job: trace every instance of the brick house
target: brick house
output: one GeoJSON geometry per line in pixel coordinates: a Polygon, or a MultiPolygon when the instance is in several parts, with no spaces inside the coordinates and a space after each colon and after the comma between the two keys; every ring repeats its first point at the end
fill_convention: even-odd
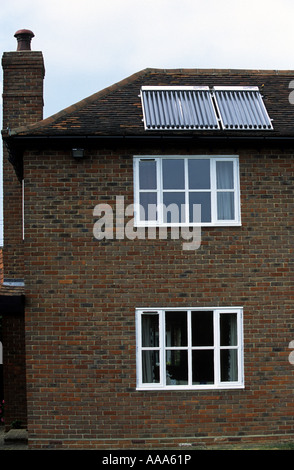
{"type": "MultiPolygon", "coordinates": [[[[289,344],[293,339],[293,254],[294,108],[289,97],[293,71],[145,69],[42,121],[44,64],[41,52],[30,51],[30,32],[20,31],[18,51],[3,53],[4,85],[4,204],[5,208],[4,279],[0,301],[7,322],[18,321],[19,330],[10,328],[9,334],[24,330],[25,343],[19,351],[22,361],[25,353],[26,374],[18,374],[26,391],[21,410],[26,410],[30,448],[163,448],[240,440],[289,440],[293,438],[293,366],[289,360],[289,344]]],[[[17,393],[13,381],[6,380],[8,414],[17,393]]]]}

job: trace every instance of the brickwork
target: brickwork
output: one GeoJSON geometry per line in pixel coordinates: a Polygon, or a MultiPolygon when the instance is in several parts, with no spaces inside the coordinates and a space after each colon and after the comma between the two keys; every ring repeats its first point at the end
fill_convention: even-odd
{"type": "Polygon", "coordinates": [[[0,289],[1,289],[3,282],[4,275],[3,262],[3,252],[1,247],[0,249],[0,289]]]}
{"type": "Polygon", "coordinates": [[[288,360],[288,344],[294,337],[293,320],[293,190],[294,164],[292,151],[277,149],[210,149],[187,146],[184,151],[177,148],[134,148],[125,150],[88,148],[84,161],[73,160],[70,151],[40,150],[24,154],[26,223],[25,227],[26,329],[29,436],[31,447],[65,447],[88,446],[97,448],[131,446],[173,445],[219,439],[249,439],[254,436],[282,439],[293,435],[293,368],[288,360]],[[239,154],[240,158],[241,203],[242,227],[202,228],[202,244],[198,251],[182,251],[182,240],[96,240],[93,236],[93,208],[99,203],[115,204],[115,196],[125,196],[125,205],[133,203],[133,155],[142,154],[239,154]],[[135,307],[187,307],[244,306],[244,344],[245,388],[240,390],[172,391],[136,391],[136,352],[135,307]]]}
{"type": "MultiPolygon", "coordinates": [[[[43,88],[44,68],[42,52],[23,51],[21,52],[7,52],[3,54],[2,62],[3,70],[3,130],[6,132],[13,128],[33,123],[43,118],[43,88]]],[[[27,416],[26,403],[25,352],[25,338],[24,313],[22,308],[18,311],[2,305],[10,305],[6,299],[1,305],[0,312],[3,317],[3,369],[5,408],[5,425],[8,430],[13,423],[26,427],[27,416]]],[[[23,225],[22,202],[22,184],[10,161],[7,149],[4,144],[3,149],[3,187],[4,209],[4,239],[3,260],[4,268],[1,272],[1,282],[9,280],[9,284],[0,286],[0,295],[11,299],[24,293],[23,288],[11,285],[11,281],[18,281],[23,280],[23,225]]]]}
{"type": "MultiPolygon", "coordinates": [[[[42,119],[43,115],[43,88],[44,68],[42,52],[24,51],[22,52],[5,52],[2,57],[3,77],[3,130],[15,128],[36,122],[42,119]]],[[[4,248],[3,252],[4,264],[4,278],[23,278],[23,258],[22,203],[22,186],[16,175],[15,171],[8,159],[8,152],[4,144],[3,153],[3,179],[4,221],[5,225],[4,234],[4,248]]]]}
{"type": "Polygon", "coordinates": [[[3,315],[3,336],[4,340],[3,357],[3,372],[4,388],[5,410],[5,427],[8,431],[11,426],[15,426],[25,428],[27,424],[26,391],[25,370],[25,346],[24,323],[24,315],[3,315]]]}

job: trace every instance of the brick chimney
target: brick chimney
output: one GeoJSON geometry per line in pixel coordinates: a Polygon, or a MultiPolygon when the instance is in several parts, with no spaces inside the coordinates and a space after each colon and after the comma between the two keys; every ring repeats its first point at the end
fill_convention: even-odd
{"type": "MultiPolygon", "coordinates": [[[[3,75],[3,131],[35,123],[43,119],[43,83],[45,72],[42,52],[31,51],[31,39],[35,36],[31,30],[21,29],[14,34],[17,40],[17,50],[13,52],[4,52],[2,59],[3,75]]],[[[19,281],[23,279],[23,223],[22,180],[16,174],[13,166],[9,161],[7,149],[4,144],[3,149],[3,186],[4,208],[4,248],[3,252],[4,270],[4,281],[19,281]]]]}

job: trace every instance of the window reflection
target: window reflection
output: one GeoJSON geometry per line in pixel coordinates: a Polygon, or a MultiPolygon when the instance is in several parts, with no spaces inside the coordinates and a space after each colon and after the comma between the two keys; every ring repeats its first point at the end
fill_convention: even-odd
{"type": "Polygon", "coordinates": [[[187,311],[182,312],[167,311],[165,316],[166,328],[166,383],[172,385],[187,385],[188,381],[188,354],[187,350],[168,349],[168,348],[183,347],[187,347],[187,311]]]}
{"type": "Polygon", "coordinates": [[[196,204],[200,204],[201,206],[201,222],[205,223],[210,222],[211,222],[211,193],[209,192],[190,192],[189,195],[189,212],[190,222],[200,222],[197,220],[195,221],[193,217],[193,205],[196,204]]]}
{"type": "Polygon", "coordinates": [[[224,313],[220,315],[220,342],[221,346],[236,346],[237,344],[237,314],[235,313],[224,313]]]}
{"type": "Polygon", "coordinates": [[[159,321],[158,314],[144,314],[142,317],[142,346],[145,347],[158,347],[159,345],[159,321]]]}
{"type": "Polygon", "coordinates": [[[226,382],[237,381],[238,379],[238,373],[237,354],[237,350],[235,349],[223,349],[225,350],[221,350],[221,355],[220,359],[221,365],[221,380],[222,382],[226,382]]]}
{"type": "Polygon", "coordinates": [[[140,162],[139,177],[139,183],[140,189],[155,189],[157,188],[156,167],[156,161],[141,160],[140,162]]]}
{"type": "Polygon", "coordinates": [[[142,382],[145,383],[159,383],[160,381],[160,376],[159,369],[160,371],[159,362],[159,351],[144,351],[146,350],[142,351],[142,382]]]}
{"type": "Polygon", "coordinates": [[[166,346],[187,346],[187,312],[166,311],[166,346]]]}
{"type": "Polygon", "coordinates": [[[188,354],[186,350],[171,350],[166,352],[166,383],[170,385],[188,385],[188,354]]]}
{"type": "Polygon", "coordinates": [[[213,346],[213,311],[206,311],[202,312],[200,311],[192,312],[192,346],[213,346]]]}
{"type": "Polygon", "coordinates": [[[192,355],[192,381],[193,385],[197,385],[212,384],[214,383],[214,354],[213,350],[193,350],[192,355]]]}
{"type": "Polygon", "coordinates": [[[163,202],[164,206],[163,217],[163,221],[169,223],[178,223],[185,222],[185,193],[180,192],[176,193],[168,192],[163,192],[163,202]]]}
{"type": "Polygon", "coordinates": [[[210,189],[211,185],[210,180],[210,159],[189,159],[188,162],[189,187],[189,189],[210,189]]]}
{"type": "Polygon", "coordinates": [[[163,173],[163,189],[185,189],[184,164],[184,159],[165,159],[162,161],[163,173]]]}

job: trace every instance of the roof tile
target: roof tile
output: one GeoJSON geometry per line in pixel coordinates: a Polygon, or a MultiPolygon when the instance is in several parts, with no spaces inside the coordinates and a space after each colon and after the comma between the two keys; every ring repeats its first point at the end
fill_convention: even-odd
{"type": "MultiPolygon", "coordinates": [[[[274,129],[270,136],[294,136],[294,106],[289,101],[290,90],[289,85],[294,78],[294,71],[210,69],[145,69],[111,86],[104,89],[48,118],[33,125],[26,127],[10,130],[10,136],[115,136],[145,136],[149,133],[144,128],[143,117],[140,93],[141,86],[210,86],[257,86],[261,91],[265,105],[269,115],[273,120],[274,129]]],[[[164,130],[153,131],[152,135],[167,134],[164,130]]],[[[263,130],[254,131],[254,135],[263,135],[263,130]]],[[[201,130],[192,130],[193,135],[201,134],[201,130]]],[[[181,131],[177,130],[170,132],[176,135],[180,135],[181,131]]],[[[219,136],[219,131],[211,129],[211,134],[215,133],[219,136]]],[[[221,131],[229,136],[231,131],[221,131]]],[[[238,134],[234,131],[234,137],[238,134]]],[[[247,131],[246,136],[251,134],[247,131]]]]}

